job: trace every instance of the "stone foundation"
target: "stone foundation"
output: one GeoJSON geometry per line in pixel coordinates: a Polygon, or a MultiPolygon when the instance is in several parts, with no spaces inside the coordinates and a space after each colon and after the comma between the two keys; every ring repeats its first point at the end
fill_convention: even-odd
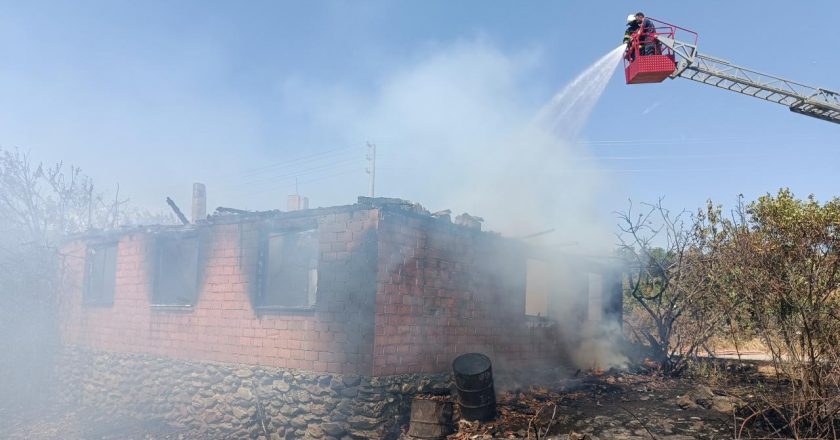
{"type": "Polygon", "coordinates": [[[410,374],[381,377],[370,377],[309,373],[279,368],[189,361],[135,354],[117,354],[71,348],[64,351],[59,374],[63,383],[61,399],[67,403],[97,410],[104,414],[145,419],[159,419],[171,424],[186,428],[198,438],[265,438],[278,439],[317,438],[321,439],[390,438],[398,436],[400,426],[407,424],[411,398],[418,393],[452,389],[448,374],[410,374]]]}

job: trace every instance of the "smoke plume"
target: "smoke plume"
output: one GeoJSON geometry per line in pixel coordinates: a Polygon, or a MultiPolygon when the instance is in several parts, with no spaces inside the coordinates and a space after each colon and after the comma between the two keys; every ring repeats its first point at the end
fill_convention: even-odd
{"type": "Polygon", "coordinates": [[[620,52],[614,51],[572,82],[547,104],[545,98],[536,101],[528,92],[535,88],[528,81],[541,58],[532,52],[508,54],[481,40],[459,43],[419,57],[410,65],[386,75],[372,93],[326,86],[321,96],[311,96],[315,86],[301,87],[296,82],[295,89],[308,91],[297,102],[308,106],[303,109],[317,125],[341,134],[348,144],[370,139],[378,144],[377,186],[379,195],[406,198],[422,203],[431,209],[452,209],[454,213],[466,212],[484,217],[489,228],[513,236],[552,229],[556,231],[546,238],[553,242],[576,241],[589,250],[606,250],[612,243],[610,229],[597,213],[599,194],[604,188],[602,175],[577,170],[576,165],[591,158],[590,152],[576,141],[589,113],[597,101],[616,65],[620,52]]]}

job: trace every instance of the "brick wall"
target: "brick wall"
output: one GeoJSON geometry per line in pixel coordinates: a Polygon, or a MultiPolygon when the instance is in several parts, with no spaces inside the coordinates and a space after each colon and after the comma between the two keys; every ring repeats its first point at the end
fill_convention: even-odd
{"type": "Polygon", "coordinates": [[[392,209],[383,209],[379,226],[379,265],[373,371],[376,376],[412,372],[448,371],[454,358],[459,354],[475,351],[487,354],[497,366],[512,368],[534,366],[556,358],[557,354],[547,347],[552,346],[541,331],[528,326],[525,309],[526,255],[523,246],[513,240],[451,224],[446,221],[392,209]]]}
{"type": "Polygon", "coordinates": [[[499,367],[545,366],[545,361],[558,359],[552,335],[530,325],[525,313],[526,251],[521,243],[393,206],[370,208],[355,206],[274,214],[256,218],[220,217],[199,228],[206,249],[200,262],[201,280],[196,305],[188,308],[157,307],[150,304],[155,231],[137,231],[119,236],[115,295],[112,306],[91,306],[81,304],[86,241],[80,240],[66,245],[66,290],[62,296],[61,330],[66,345],[102,351],[145,354],[177,358],[270,366],[319,372],[381,376],[394,374],[447,372],[456,355],[472,351],[487,353],[499,367]],[[261,228],[313,228],[319,231],[318,295],[313,311],[260,311],[252,305],[261,228]]]}
{"type": "Polygon", "coordinates": [[[106,351],[150,354],[178,358],[250,364],[333,373],[370,375],[372,368],[374,298],[376,286],[376,245],[377,209],[349,209],[275,216],[269,219],[243,220],[227,224],[220,222],[201,227],[207,249],[199,265],[202,275],[197,300],[194,307],[179,309],[151,306],[150,301],[153,232],[134,232],[119,237],[114,301],[112,306],[90,306],[81,304],[86,241],[76,241],[65,246],[65,289],[61,298],[61,325],[63,341],[67,345],[106,351]],[[255,281],[259,228],[266,226],[293,226],[297,224],[317,225],[320,237],[318,295],[315,310],[257,312],[251,302],[255,281]]]}

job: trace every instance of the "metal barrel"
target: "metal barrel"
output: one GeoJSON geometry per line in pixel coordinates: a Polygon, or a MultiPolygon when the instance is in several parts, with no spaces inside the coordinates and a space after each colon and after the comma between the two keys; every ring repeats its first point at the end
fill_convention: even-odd
{"type": "Polygon", "coordinates": [[[453,404],[451,401],[439,400],[435,400],[419,397],[412,399],[408,435],[413,438],[424,439],[443,439],[454,432],[453,421],[453,404]]]}
{"type": "Polygon", "coordinates": [[[485,421],[494,419],[496,415],[496,401],[493,383],[491,361],[487,356],[479,353],[467,353],[456,358],[453,362],[453,369],[455,382],[459,397],[459,407],[462,419],[485,421]]]}

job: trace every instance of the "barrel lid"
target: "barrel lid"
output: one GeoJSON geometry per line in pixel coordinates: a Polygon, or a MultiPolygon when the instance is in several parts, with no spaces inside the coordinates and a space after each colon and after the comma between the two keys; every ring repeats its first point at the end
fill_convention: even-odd
{"type": "Polygon", "coordinates": [[[491,366],[491,362],[489,358],[483,354],[479,353],[467,353],[457,357],[453,362],[452,367],[456,373],[466,375],[475,375],[489,370],[491,366]]]}

